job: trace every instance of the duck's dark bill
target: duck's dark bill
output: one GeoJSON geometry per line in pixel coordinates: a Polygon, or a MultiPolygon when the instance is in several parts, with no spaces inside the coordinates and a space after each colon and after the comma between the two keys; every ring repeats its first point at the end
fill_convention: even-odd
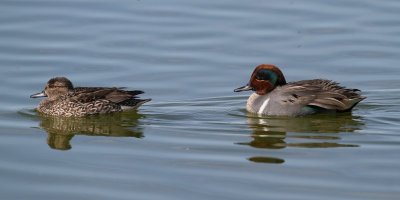
{"type": "Polygon", "coordinates": [[[253,88],[248,85],[244,86],[243,86],[235,89],[234,92],[239,92],[253,90],[253,88]]]}
{"type": "Polygon", "coordinates": [[[30,98],[34,98],[47,97],[47,95],[43,92],[45,91],[35,94],[31,95],[30,98]]]}

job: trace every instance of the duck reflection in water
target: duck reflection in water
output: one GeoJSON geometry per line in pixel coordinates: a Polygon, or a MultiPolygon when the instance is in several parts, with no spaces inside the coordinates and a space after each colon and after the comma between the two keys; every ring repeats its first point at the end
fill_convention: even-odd
{"type": "Polygon", "coordinates": [[[132,137],[139,138],[143,137],[141,128],[138,124],[138,120],[143,117],[135,112],[123,112],[121,113],[117,113],[100,115],[96,115],[85,117],[59,117],[43,115],[38,115],[40,119],[40,127],[45,130],[48,134],[47,142],[50,148],[60,150],[67,150],[71,149],[70,140],[76,135],[98,136],[119,137],[132,137]]]}
{"type": "MultiPolygon", "coordinates": [[[[295,118],[287,117],[271,117],[259,116],[256,114],[247,113],[248,125],[253,131],[251,136],[252,140],[248,142],[237,143],[243,145],[248,145],[255,148],[274,149],[282,149],[288,147],[319,148],[352,147],[358,147],[358,145],[352,144],[339,143],[341,138],[339,133],[350,133],[361,129],[364,124],[362,118],[358,116],[354,116],[350,113],[339,113],[334,115],[330,114],[318,114],[295,118]]],[[[277,164],[285,162],[282,158],[260,156],[248,158],[249,160],[254,162],[275,163],[277,164]]]]}

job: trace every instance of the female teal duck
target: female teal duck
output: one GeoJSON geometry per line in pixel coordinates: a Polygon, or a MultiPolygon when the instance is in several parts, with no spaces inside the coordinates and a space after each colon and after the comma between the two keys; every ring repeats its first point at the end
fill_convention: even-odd
{"type": "Polygon", "coordinates": [[[300,81],[287,83],[283,74],[279,68],[273,65],[267,64],[261,64],[255,68],[247,85],[233,90],[236,92],[251,90],[256,91],[248,98],[246,108],[248,112],[264,115],[283,116],[300,116],[325,111],[344,112],[349,111],[361,101],[367,97],[360,96],[360,90],[356,89],[349,89],[341,86],[336,82],[330,80],[318,79],[300,81]]]}
{"type": "Polygon", "coordinates": [[[37,111],[48,115],[69,117],[71,116],[80,117],[88,115],[107,113],[118,112],[126,110],[130,110],[138,108],[141,105],[151,100],[152,99],[139,99],[136,95],[144,93],[143,91],[138,90],[128,91],[113,87],[78,87],[74,88],[70,80],[64,77],[56,77],[49,80],[46,85],[44,91],[30,96],[31,98],[46,97],[46,99],[42,100],[37,108],[37,111]]]}

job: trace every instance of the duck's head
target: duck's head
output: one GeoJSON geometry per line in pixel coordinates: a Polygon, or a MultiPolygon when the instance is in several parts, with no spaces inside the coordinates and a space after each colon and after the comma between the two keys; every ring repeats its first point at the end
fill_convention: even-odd
{"type": "Polygon", "coordinates": [[[286,81],[284,76],[280,69],[274,65],[268,64],[262,64],[258,66],[257,66],[253,72],[250,79],[249,83],[246,85],[238,88],[234,90],[234,92],[238,92],[251,90],[255,91],[258,95],[264,95],[268,93],[274,89],[278,86],[285,85],[286,81]]]}
{"type": "Polygon", "coordinates": [[[70,80],[64,77],[57,77],[50,79],[47,83],[44,90],[42,92],[35,94],[31,95],[30,98],[48,97],[49,99],[55,98],[61,95],[67,94],[69,91],[73,90],[73,86],[70,80]]]}

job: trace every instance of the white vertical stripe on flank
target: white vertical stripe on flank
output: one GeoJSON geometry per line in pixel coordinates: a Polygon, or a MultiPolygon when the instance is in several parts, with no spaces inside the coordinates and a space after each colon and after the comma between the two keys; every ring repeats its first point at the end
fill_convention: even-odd
{"type": "Polygon", "coordinates": [[[269,98],[265,100],[261,106],[258,112],[258,114],[262,114],[265,109],[267,106],[270,99],[271,98],[269,98]]]}

